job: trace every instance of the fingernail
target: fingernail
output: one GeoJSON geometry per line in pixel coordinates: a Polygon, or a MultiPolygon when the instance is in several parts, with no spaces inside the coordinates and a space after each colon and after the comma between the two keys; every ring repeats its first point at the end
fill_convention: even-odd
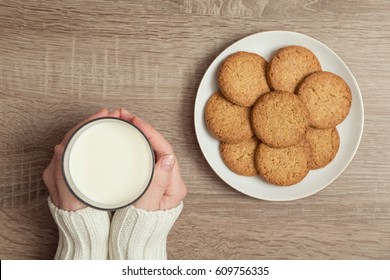
{"type": "Polygon", "coordinates": [[[166,171],[170,171],[172,170],[176,160],[175,159],[174,155],[168,155],[166,156],[165,156],[162,162],[161,167],[162,169],[166,171]]]}

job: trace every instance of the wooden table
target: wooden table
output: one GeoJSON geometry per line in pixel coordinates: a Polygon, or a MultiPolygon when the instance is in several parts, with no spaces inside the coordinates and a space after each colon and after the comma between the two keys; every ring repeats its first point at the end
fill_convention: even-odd
{"type": "Polygon", "coordinates": [[[0,259],[53,259],[57,243],[57,230],[46,205],[47,194],[40,175],[52,156],[52,148],[73,125],[103,107],[113,108],[124,107],[144,118],[160,131],[174,146],[189,191],[182,214],[172,230],[168,242],[168,256],[173,259],[390,259],[390,81],[390,2],[385,0],[371,1],[286,1],[246,0],[228,1],[184,0],[101,1],[22,1],[0,0],[0,223],[0,259]],[[341,56],[353,72],[361,88],[365,107],[365,128],[360,147],[352,163],[336,181],[319,193],[304,199],[288,202],[271,202],[254,199],[237,192],[227,185],[213,172],[204,158],[197,143],[193,121],[194,102],[199,83],[208,66],[221,51],[235,41],[251,34],[270,30],[286,30],[304,33],[325,43],[341,56]]]}

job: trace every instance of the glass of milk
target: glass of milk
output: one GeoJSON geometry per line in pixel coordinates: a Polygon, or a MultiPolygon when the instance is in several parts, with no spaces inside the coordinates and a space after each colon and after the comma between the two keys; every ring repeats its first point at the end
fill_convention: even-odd
{"type": "Polygon", "coordinates": [[[130,123],[121,119],[108,117],[104,117],[90,121],[79,128],[72,136],[65,148],[63,159],[63,172],[65,181],[71,191],[79,200],[92,207],[103,210],[112,210],[128,206],[137,200],[148,188],[153,176],[155,160],[154,153],[149,141],[139,129],[130,123]]]}

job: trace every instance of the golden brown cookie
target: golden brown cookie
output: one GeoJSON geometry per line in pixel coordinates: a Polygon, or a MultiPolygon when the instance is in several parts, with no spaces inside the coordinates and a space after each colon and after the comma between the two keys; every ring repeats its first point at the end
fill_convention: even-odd
{"type": "Polygon", "coordinates": [[[233,54],[227,57],[220,66],[218,74],[218,82],[220,89],[224,96],[232,102],[241,106],[250,107],[255,103],[258,97],[270,90],[267,82],[265,73],[266,69],[266,60],[262,57],[254,53],[244,52],[241,51],[233,54]]]}
{"type": "Polygon", "coordinates": [[[335,74],[329,72],[321,71],[312,74],[305,78],[299,87],[298,94],[307,107],[309,112],[309,121],[311,126],[324,129],[334,127],[342,122],[348,114],[351,106],[352,96],[350,89],[344,80],[335,74]]]}
{"type": "Polygon", "coordinates": [[[256,166],[259,174],[269,182],[276,185],[283,186],[288,186],[296,184],[303,180],[303,178],[309,173],[309,165],[308,144],[305,138],[299,144],[285,148],[273,148],[263,143],[260,144],[256,152],[255,157],[256,166]]]}
{"type": "Polygon", "coordinates": [[[309,144],[311,152],[310,169],[316,169],[321,168],[325,166],[333,160],[337,153],[340,145],[340,140],[338,132],[336,128],[324,129],[318,129],[309,127],[306,133],[306,138],[309,144]]]}
{"type": "Polygon", "coordinates": [[[300,46],[288,46],[278,50],[268,65],[267,72],[267,79],[270,86],[273,90],[278,90],[294,92],[297,86],[303,78],[312,73],[321,70],[321,66],[319,61],[315,55],[307,48],[300,46]]]}
{"type": "Polygon", "coordinates": [[[255,137],[253,137],[246,141],[234,144],[224,143],[220,143],[220,153],[223,160],[226,165],[229,169],[237,174],[247,176],[253,176],[257,175],[257,171],[255,166],[255,162],[254,158],[255,152],[259,144],[259,140],[255,137]]]}
{"type": "Polygon", "coordinates": [[[206,124],[210,132],[218,139],[223,142],[230,143],[236,143],[248,140],[254,135],[250,122],[250,113],[251,109],[234,104],[226,99],[223,95],[218,92],[211,96],[206,105],[205,112],[205,116],[206,124]]]}
{"type": "Polygon", "coordinates": [[[294,93],[281,91],[274,91],[261,96],[253,107],[251,120],[253,129],[257,137],[263,142],[272,147],[278,148],[291,146],[299,143],[304,137],[308,124],[308,115],[306,107],[294,93]]]}

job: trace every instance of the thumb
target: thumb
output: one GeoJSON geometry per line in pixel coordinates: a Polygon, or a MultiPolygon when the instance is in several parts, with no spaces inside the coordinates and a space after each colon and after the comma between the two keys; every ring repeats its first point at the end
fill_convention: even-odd
{"type": "Polygon", "coordinates": [[[176,162],[176,159],[174,155],[165,155],[158,160],[156,164],[154,173],[152,181],[148,189],[142,197],[137,201],[133,205],[134,207],[139,208],[146,210],[152,211],[160,209],[160,203],[169,184],[174,166],[176,162]]]}

